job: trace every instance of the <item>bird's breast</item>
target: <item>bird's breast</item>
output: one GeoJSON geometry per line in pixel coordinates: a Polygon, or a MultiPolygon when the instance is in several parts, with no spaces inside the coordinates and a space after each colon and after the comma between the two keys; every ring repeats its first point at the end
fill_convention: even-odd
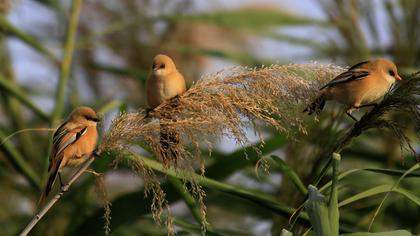
{"type": "Polygon", "coordinates": [[[185,82],[181,76],[177,74],[162,76],[155,76],[148,81],[147,90],[147,96],[148,104],[151,108],[155,108],[163,102],[183,93],[185,90],[185,82]]]}
{"type": "Polygon", "coordinates": [[[65,161],[65,165],[70,166],[77,166],[81,164],[86,161],[86,160],[92,153],[96,147],[98,134],[97,133],[96,126],[88,126],[87,129],[86,133],[79,138],[75,143],[66,148],[63,159],[65,159],[62,161],[65,161]]]}

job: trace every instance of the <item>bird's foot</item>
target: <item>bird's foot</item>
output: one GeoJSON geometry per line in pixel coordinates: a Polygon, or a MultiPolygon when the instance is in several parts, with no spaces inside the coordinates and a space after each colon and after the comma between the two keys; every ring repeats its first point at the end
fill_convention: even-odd
{"type": "Polygon", "coordinates": [[[153,115],[154,109],[150,108],[146,108],[145,110],[146,114],[145,118],[149,118],[153,115]]]}
{"type": "Polygon", "coordinates": [[[68,183],[62,184],[64,183],[60,183],[61,186],[60,187],[62,193],[63,193],[67,192],[69,188],[69,184],[68,183]]]}
{"type": "Polygon", "coordinates": [[[93,158],[100,157],[101,153],[101,151],[97,148],[93,150],[95,151],[92,152],[92,156],[95,157],[93,158]]]}
{"type": "Polygon", "coordinates": [[[350,109],[346,111],[346,114],[355,121],[358,122],[358,120],[352,115],[351,114],[351,109],[350,109]]]}
{"type": "Polygon", "coordinates": [[[175,107],[178,107],[181,103],[181,99],[180,95],[176,95],[176,96],[172,98],[172,102],[175,107]]]}
{"type": "Polygon", "coordinates": [[[366,107],[374,107],[378,105],[377,103],[372,103],[374,104],[367,104],[359,106],[355,106],[354,108],[358,109],[366,107]]]}

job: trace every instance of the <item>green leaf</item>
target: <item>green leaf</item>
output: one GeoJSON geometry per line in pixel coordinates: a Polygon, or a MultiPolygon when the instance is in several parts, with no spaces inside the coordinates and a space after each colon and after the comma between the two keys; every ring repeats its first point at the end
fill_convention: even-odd
{"type": "MultiPolygon", "coordinates": [[[[71,6],[70,15],[68,21],[65,43],[64,44],[64,49],[63,56],[60,67],[60,74],[58,82],[56,87],[55,102],[55,107],[52,113],[50,122],[51,126],[56,126],[60,121],[65,104],[65,94],[68,80],[69,80],[71,72],[71,68],[73,57],[78,26],[82,0],[73,0],[71,6]]],[[[44,165],[44,173],[47,173],[48,160],[46,157],[44,165]]],[[[50,143],[49,152],[52,147],[50,143]]]]}
{"type": "Polygon", "coordinates": [[[113,100],[109,102],[104,105],[100,108],[98,109],[98,113],[103,114],[108,113],[108,112],[113,110],[114,109],[119,108],[122,104],[122,102],[118,100],[113,100]]]}
{"type": "Polygon", "coordinates": [[[370,229],[372,225],[382,206],[388,197],[390,192],[392,191],[396,191],[399,192],[397,190],[400,183],[407,175],[420,168],[420,163],[418,163],[414,165],[401,176],[394,184],[384,197],[374,214],[370,223],[369,228],[370,229]]]}
{"type": "Polygon", "coordinates": [[[411,236],[413,235],[409,232],[405,230],[395,230],[397,231],[379,232],[375,233],[363,232],[346,234],[342,234],[339,236],[411,236]]]}
{"type": "Polygon", "coordinates": [[[33,111],[36,114],[43,119],[47,121],[50,119],[49,115],[48,115],[42,110],[28,97],[26,93],[22,90],[14,83],[12,83],[6,79],[3,75],[0,74],[0,87],[12,95],[23,104],[33,111]]]}
{"type": "Polygon", "coordinates": [[[125,68],[109,65],[98,63],[94,63],[89,65],[88,66],[96,70],[100,70],[100,71],[112,74],[123,76],[128,76],[137,79],[141,81],[146,81],[149,72],[141,70],[132,68],[125,68]]]}
{"type": "Polygon", "coordinates": [[[245,53],[241,53],[225,51],[217,49],[211,49],[196,47],[190,45],[176,44],[171,44],[168,46],[174,50],[178,51],[185,54],[199,55],[203,55],[232,61],[240,63],[240,64],[252,67],[255,67],[263,65],[270,65],[275,62],[267,60],[257,58],[253,55],[245,53]]]}
{"type": "Polygon", "coordinates": [[[221,180],[227,177],[236,171],[240,169],[254,165],[260,160],[260,156],[268,155],[270,153],[278,149],[285,144],[286,144],[287,140],[283,135],[276,135],[271,138],[267,139],[264,143],[258,143],[253,146],[259,147],[261,154],[256,153],[252,147],[247,147],[236,151],[230,154],[225,154],[216,152],[212,153],[212,157],[216,161],[206,169],[205,175],[210,178],[214,179],[221,180]]]}
{"type": "Polygon", "coordinates": [[[274,155],[271,155],[272,160],[276,163],[282,173],[292,182],[299,191],[301,193],[305,196],[307,195],[307,190],[297,174],[293,171],[293,169],[288,166],[281,158],[274,155]]]}
{"type": "MultiPolygon", "coordinates": [[[[275,200],[271,196],[259,193],[258,194],[243,188],[236,186],[229,185],[218,181],[213,180],[197,174],[180,174],[181,170],[176,170],[176,171],[171,168],[167,168],[158,162],[144,157],[143,156],[131,154],[126,156],[128,158],[137,158],[142,160],[146,166],[155,170],[176,178],[182,178],[182,176],[193,176],[202,186],[221,191],[253,202],[260,206],[269,209],[275,213],[288,217],[293,211],[293,209],[282,205],[275,200]]],[[[307,220],[307,216],[301,213],[300,218],[307,220]]]]}
{"type": "Polygon", "coordinates": [[[238,10],[220,11],[202,14],[180,15],[167,15],[162,18],[171,21],[178,21],[206,23],[233,29],[257,29],[284,26],[309,25],[318,25],[325,26],[326,22],[321,20],[295,15],[288,12],[272,9],[236,9],[238,10]]]}
{"type": "Polygon", "coordinates": [[[282,229],[281,234],[280,236],[293,236],[293,234],[287,230],[286,229],[282,229]]]}
{"type": "Polygon", "coordinates": [[[183,183],[178,179],[173,177],[169,177],[168,179],[169,181],[184,201],[190,210],[197,223],[201,224],[203,228],[205,228],[209,227],[209,226],[206,220],[205,215],[203,215],[201,210],[199,206],[194,198],[188,191],[185,187],[183,183]]]}
{"type": "Polygon", "coordinates": [[[327,204],[327,200],[325,196],[320,193],[313,185],[309,185],[308,190],[308,199],[305,205],[305,209],[308,213],[312,227],[313,227],[316,236],[331,235],[335,235],[331,232],[329,212],[327,204]]]}
{"type": "MultiPolygon", "coordinates": [[[[0,145],[0,150],[4,151],[6,153],[5,158],[6,156],[9,160],[18,171],[20,173],[24,176],[35,189],[41,189],[41,182],[39,177],[32,167],[25,159],[17,149],[8,141],[5,142],[0,145]]],[[[1,141],[6,137],[0,128],[0,141],[1,141]]]]}
{"type": "Polygon", "coordinates": [[[2,31],[6,34],[17,38],[25,43],[34,49],[42,54],[46,55],[49,58],[56,62],[57,61],[56,57],[37,40],[37,39],[23,31],[22,31],[14,26],[5,16],[0,14],[0,31],[2,31]]]}

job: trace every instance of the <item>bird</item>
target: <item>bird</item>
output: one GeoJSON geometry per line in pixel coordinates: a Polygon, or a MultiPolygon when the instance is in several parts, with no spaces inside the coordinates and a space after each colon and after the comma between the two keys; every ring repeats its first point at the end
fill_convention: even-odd
{"type": "Polygon", "coordinates": [[[61,186],[63,186],[60,173],[63,168],[68,166],[73,167],[78,166],[85,162],[92,154],[96,147],[98,137],[97,124],[100,120],[99,116],[91,107],[82,106],[74,109],[63,123],[58,127],[53,136],[53,146],[49,158],[49,166],[48,168],[49,176],[40,198],[39,203],[42,203],[43,201],[49,194],[58,174],[61,186]]]}
{"type": "Polygon", "coordinates": [[[376,106],[378,103],[388,91],[396,80],[402,80],[398,73],[396,65],[391,61],[384,58],[378,58],[358,63],[352,66],[346,71],[340,74],[328,83],[320,88],[319,94],[313,102],[302,111],[310,115],[314,113],[319,114],[324,107],[327,100],[334,100],[346,105],[346,114],[355,121],[358,120],[350,113],[355,109],[371,106],[376,106]]]}
{"type": "MultiPolygon", "coordinates": [[[[186,91],[186,84],[183,75],[178,71],[174,62],[168,55],[159,54],[154,57],[151,72],[146,82],[146,89],[147,103],[150,109],[154,109],[165,101],[178,97],[186,91]]],[[[179,142],[179,134],[173,129],[167,126],[161,125],[160,138],[162,160],[166,163],[171,157],[176,159],[178,154],[175,147],[179,142]]],[[[161,117],[163,118],[175,121],[175,117],[161,117]]]]}
{"type": "Polygon", "coordinates": [[[165,101],[182,94],[186,91],[186,84],[183,76],[177,69],[173,60],[168,56],[161,54],[159,54],[154,57],[152,66],[152,70],[146,82],[147,96],[147,101],[148,105],[151,109],[155,108],[165,101]]]}

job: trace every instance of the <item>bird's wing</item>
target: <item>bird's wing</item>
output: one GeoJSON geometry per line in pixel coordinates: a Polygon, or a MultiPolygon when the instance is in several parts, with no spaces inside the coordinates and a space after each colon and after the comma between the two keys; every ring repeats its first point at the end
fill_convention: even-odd
{"type": "Polygon", "coordinates": [[[58,162],[62,157],[61,153],[64,150],[69,146],[74,143],[81,137],[85,134],[87,130],[87,126],[79,126],[72,128],[68,128],[68,126],[64,124],[58,128],[53,137],[53,148],[50,157],[50,163],[49,167],[49,171],[54,164],[54,163],[58,162]]]}
{"type": "Polygon", "coordinates": [[[323,88],[334,86],[338,84],[346,83],[352,81],[360,80],[364,78],[369,75],[369,71],[362,66],[369,62],[365,61],[357,64],[349,68],[349,70],[339,75],[332,80],[327,84],[323,86],[320,90],[325,89],[323,88]]]}
{"type": "Polygon", "coordinates": [[[50,192],[55,180],[61,165],[63,158],[62,152],[69,146],[73,144],[85,134],[87,130],[87,126],[76,126],[75,128],[71,128],[71,125],[68,125],[68,123],[64,123],[58,128],[53,137],[53,147],[50,158],[50,164],[48,169],[49,173],[49,177],[47,182],[41,195],[39,202],[40,205],[50,192]]]}
{"type": "Polygon", "coordinates": [[[182,95],[186,90],[186,84],[185,80],[183,76],[180,72],[176,71],[178,72],[174,74],[174,78],[172,79],[176,80],[177,84],[176,82],[177,90],[177,95],[182,95]]]}

